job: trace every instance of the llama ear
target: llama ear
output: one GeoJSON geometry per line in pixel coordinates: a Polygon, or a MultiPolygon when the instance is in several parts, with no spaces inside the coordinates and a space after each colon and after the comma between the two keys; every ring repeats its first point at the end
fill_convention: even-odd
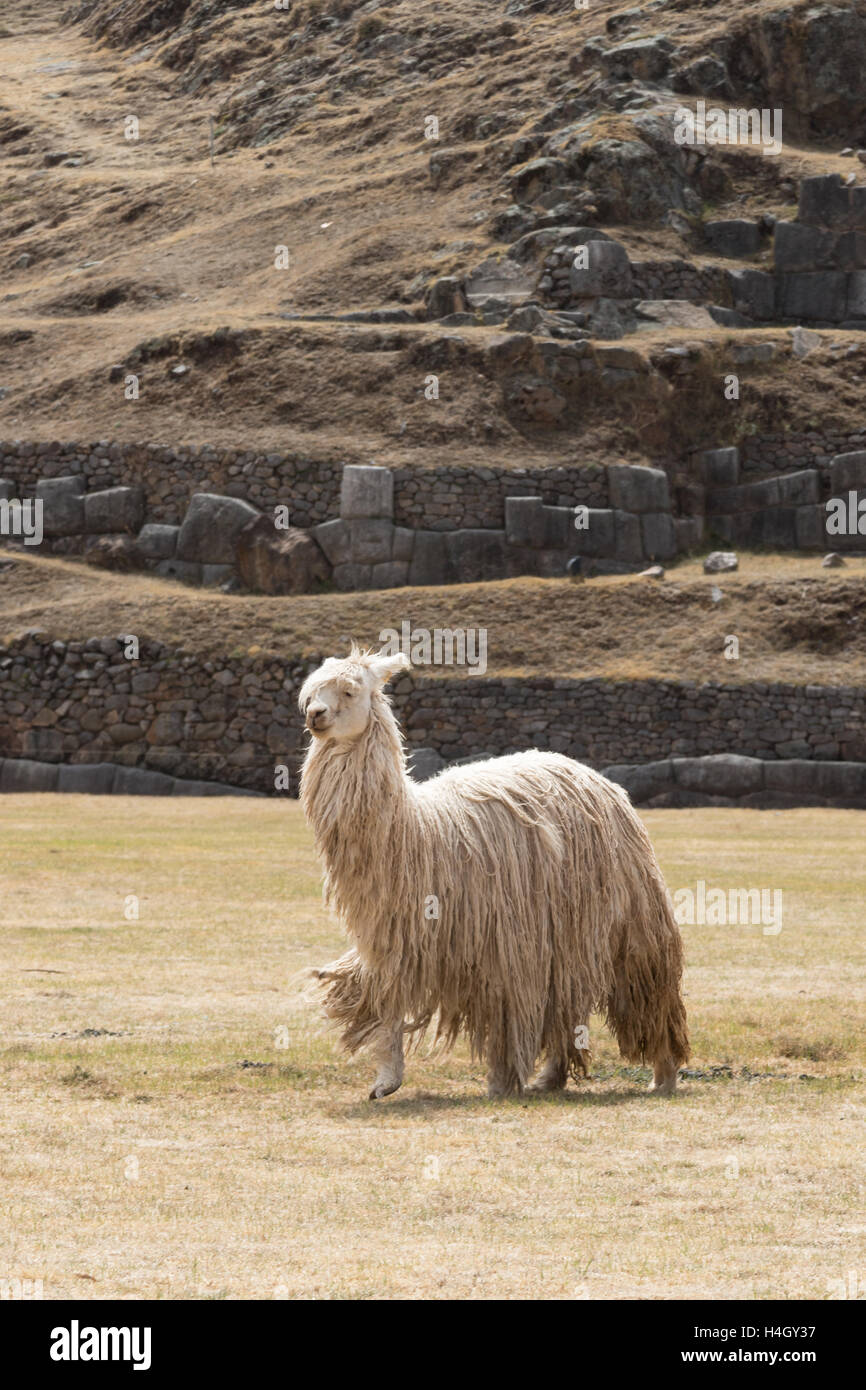
{"type": "Polygon", "coordinates": [[[402,652],[390,654],[383,652],[370,658],[369,665],[371,671],[378,684],[383,686],[401,671],[411,669],[411,663],[408,657],[402,652]]]}

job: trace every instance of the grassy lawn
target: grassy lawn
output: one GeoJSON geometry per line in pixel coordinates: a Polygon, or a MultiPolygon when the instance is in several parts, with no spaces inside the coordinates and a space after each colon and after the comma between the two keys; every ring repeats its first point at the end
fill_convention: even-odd
{"type": "Polygon", "coordinates": [[[271,1298],[276,1297],[640,1298],[827,1297],[834,1281],[865,1272],[862,1184],[864,1079],[862,906],[866,892],[865,817],[856,811],[655,811],[644,815],[670,886],[782,889],[782,931],[767,935],[760,926],[686,926],[687,994],[695,1057],[676,1097],[666,1101],[644,1094],[649,1072],[622,1064],[602,1024],[593,1028],[594,1076],[561,1097],[489,1102],[481,1067],[461,1049],[445,1059],[414,1057],[403,1090],[376,1105],[365,1100],[372,1064],[341,1058],[297,978],[302,968],[337,954],[341,937],[321,907],[318,868],[297,802],[47,796],[4,796],[0,837],[3,1013],[0,1107],[0,1278],[43,1279],[45,1297],[271,1298]]]}

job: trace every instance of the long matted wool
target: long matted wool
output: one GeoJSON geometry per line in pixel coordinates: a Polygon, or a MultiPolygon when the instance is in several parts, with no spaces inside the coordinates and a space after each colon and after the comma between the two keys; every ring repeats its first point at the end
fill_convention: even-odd
{"type": "Polygon", "coordinates": [[[370,700],[367,722],[357,737],[314,737],[302,768],[301,799],[325,867],[325,900],[336,912],[352,945],[350,951],[320,973],[326,1011],[342,1028],[342,1042],[351,1052],[372,1040],[382,1024],[402,1020],[404,1033],[420,1036],[432,1023],[437,1039],[448,1046],[464,1031],[476,1056],[485,1057],[506,1091],[520,1091],[541,1053],[576,1074],[587,1061],[574,1033],[595,1011],[604,1014],[626,1059],[679,1065],[689,1057],[686,1021],[681,995],[682,947],[669,896],[646,831],[622,789],[582,764],[555,753],[530,751],[450,769],[419,785],[408,776],[402,736],[382,685],[406,662],[354,651],[345,661],[330,660],[306,681],[299,699],[304,711],[322,690],[370,700]]]}

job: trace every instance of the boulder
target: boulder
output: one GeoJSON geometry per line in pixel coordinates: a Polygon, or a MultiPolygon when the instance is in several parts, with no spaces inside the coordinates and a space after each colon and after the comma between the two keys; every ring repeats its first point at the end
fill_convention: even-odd
{"type": "Polygon", "coordinates": [[[233,564],[238,537],[245,526],[260,515],[256,508],[238,498],[208,493],[197,493],[192,498],[178,536],[177,559],[186,563],[212,564],[233,564]]]}
{"type": "Polygon", "coordinates": [[[81,478],[72,476],[40,480],[36,483],[35,498],[43,502],[43,529],[45,537],[57,537],[83,534],[85,527],[84,485],[81,478]]]}
{"type": "Polygon", "coordinates": [[[621,43],[605,52],[602,61],[612,75],[623,80],[635,79],[648,82],[658,82],[666,76],[670,68],[674,44],[663,35],[644,38],[638,38],[621,43]]]}
{"type": "Polygon", "coordinates": [[[143,488],[139,486],[119,486],[87,494],[84,499],[85,529],[88,534],[133,533],[138,531],[143,522],[145,510],[145,497],[143,488]]]}
{"type": "Polygon", "coordinates": [[[393,517],[393,475],[389,469],[370,465],[346,465],[343,471],[341,487],[340,516],[343,520],[393,517]]]}
{"type": "Polygon", "coordinates": [[[261,515],[249,522],[238,535],[235,554],[235,561],[238,577],[243,586],[252,592],[272,595],[312,593],[320,589],[331,580],[331,566],[317,542],[309,532],[293,527],[278,530],[270,516],[261,515]]]}
{"type": "Polygon", "coordinates": [[[703,569],[706,574],[714,574],[738,570],[738,556],[732,552],[724,552],[716,551],[709,554],[704,560],[703,569]]]}

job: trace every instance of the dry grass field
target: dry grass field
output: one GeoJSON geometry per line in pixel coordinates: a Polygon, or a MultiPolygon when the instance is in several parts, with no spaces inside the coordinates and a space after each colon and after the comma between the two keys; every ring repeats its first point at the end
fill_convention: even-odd
{"type": "Polygon", "coordinates": [[[684,926],[694,1059],[676,1097],[664,1101],[645,1094],[648,1071],[622,1065],[601,1022],[593,1026],[594,1076],[561,1096],[488,1102],[481,1067],[460,1050],[445,1059],[415,1057],[401,1092],[375,1105],[365,1100],[370,1062],[342,1058],[297,983],[298,971],[337,952],[340,936],[320,905],[318,868],[297,802],[43,796],[3,797],[0,872],[4,1025],[0,1101],[0,1278],[42,1279],[45,1297],[246,1298],[826,1298],[852,1270],[864,1274],[862,1137],[864,1112],[863,964],[864,816],[856,811],[654,811],[644,816],[670,885],[782,889],[782,931],[767,935],[760,926],[684,926]]]}

